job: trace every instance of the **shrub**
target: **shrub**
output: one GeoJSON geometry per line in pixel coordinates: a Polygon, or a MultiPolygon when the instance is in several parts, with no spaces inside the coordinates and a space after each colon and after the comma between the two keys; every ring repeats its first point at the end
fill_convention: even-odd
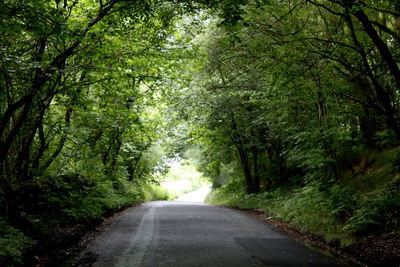
{"type": "Polygon", "coordinates": [[[330,190],[330,194],[329,196],[332,208],[329,214],[337,219],[340,223],[344,223],[346,221],[352,216],[357,203],[357,196],[353,193],[348,190],[344,187],[339,185],[334,185],[330,190]]]}
{"type": "Polygon", "coordinates": [[[33,240],[23,234],[23,233],[7,224],[4,219],[0,218],[0,261],[3,266],[17,266],[23,264],[23,255],[27,250],[31,248],[34,243],[33,240]]]}
{"type": "Polygon", "coordinates": [[[358,205],[361,206],[348,221],[343,229],[353,234],[360,235],[366,235],[376,233],[391,228],[397,227],[400,222],[400,176],[396,176],[394,180],[381,189],[370,195],[358,205]]]}
{"type": "Polygon", "coordinates": [[[167,200],[169,200],[172,198],[167,189],[162,188],[158,185],[147,184],[149,185],[145,185],[144,192],[145,201],[167,200]]]}

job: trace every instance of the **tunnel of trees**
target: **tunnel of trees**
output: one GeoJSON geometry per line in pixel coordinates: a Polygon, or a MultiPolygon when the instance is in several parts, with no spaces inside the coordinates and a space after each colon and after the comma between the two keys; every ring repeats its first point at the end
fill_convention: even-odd
{"type": "Polygon", "coordinates": [[[400,216],[400,2],[395,0],[196,0],[23,0],[9,0],[0,2],[0,259],[8,267],[35,260],[35,254],[57,242],[53,237],[59,232],[80,231],[118,210],[146,200],[153,185],[158,183],[155,175],[168,169],[168,159],[193,155],[198,169],[212,181],[214,190],[209,197],[210,202],[260,209],[300,228],[323,236],[327,240],[337,240],[342,248],[370,235],[398,234],[400,216]]]}

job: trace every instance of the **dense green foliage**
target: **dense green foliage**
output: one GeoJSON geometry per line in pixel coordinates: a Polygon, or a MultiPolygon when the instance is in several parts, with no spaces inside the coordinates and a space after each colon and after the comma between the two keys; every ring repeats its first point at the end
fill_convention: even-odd
{"type": "Polygon", "coordinates": [[[254,1],[247,4],[241,19],[236,24],[220,29],[211,23],[206,34],[205,65],[193,81],[191,90],[182,95],[192,108],[188,113],[192,120],[192,136],[204,153],[199,163],[200,170],[214,179],[215,192],[210,198],[210,202],[264,210],[271,215],[293,223],[308,231],[323,235],[328,239],[340,238],[344,245],[357,236],[365,236],[398,229],[400,220],[399,197],[399,126],[400,46],[399,31],[400,7],[396,1],[264,1],[254,1]]]}
{"type": "Polygon", "coordinates": [[[172,5],[166,1],[124,1],[120,0],[98,1],[64,1],[37,0],[31,1],[1,1],[0,6],[0,198],[1,266],[21,265],[24,253],[30,248],[47,250],[45,242],[58,229],[67,225],[90,225],[117,210],[144,200],[151,183],[155,183],[152,174],[165,171],[164,155],[160,153],[156,143],[162,134],[161,128],[161,116],[154,107],[159,99],[162,85],[181,56],[178,52],[181,48],[178,41],[166,37],[173,35],[175,19],[183,10],[194,6],[183,4],[172,5]],[[34,248],[32,240],[38,240],[34,248]]]}
{"type": "Polygon", "coordinates": [[[215,189],[212,201],[262,209],[271,214],[332,239],[350,240],[355,237],[389,231],[399,227],[400,123],[400,5],[398,1],[243,0],[153,1],[113,0],[13,0],[0,2],[0,234],[0,260],[9,266],[22,264],[27,250],[43,248],[43,241],[54,231],[68,225],[89,225],[122,208],[141,201],[172,198],[158,185],[167,169],[168,158],[184,157],[185,150],[194,152],[199,171],[213,180],[215,189]]]}

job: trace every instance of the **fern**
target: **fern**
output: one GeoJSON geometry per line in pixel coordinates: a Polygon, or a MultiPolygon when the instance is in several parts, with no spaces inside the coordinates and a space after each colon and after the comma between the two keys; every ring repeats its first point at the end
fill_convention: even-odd
{"type": "Polygon", "coordinates": [[[34,241],[30,238],[24,235],[23,233],[7,224],[4,219],[0,218],[0,261],[3,266],[11,266],[22,265],[23,261],[23,254],[34,245],[34,241]]]}

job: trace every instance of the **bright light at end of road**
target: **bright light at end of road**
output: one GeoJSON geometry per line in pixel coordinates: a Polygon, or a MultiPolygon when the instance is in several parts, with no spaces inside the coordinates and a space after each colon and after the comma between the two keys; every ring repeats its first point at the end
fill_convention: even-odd
{"type": "Polygon", "coordinates": [[[211,190],[211,186],[205,186],[203,187],[198,189],[194,191],[183,195],[177,198],[176,201],[198,202],[205,202],[205,199],[211,190]]]}
{"type": "Polygon", "coordinates": [[[211,189],[211,184],[201,173],[197,171],[195,166],[189,162],[178,162],[174,161],[170,166],[169,172],[165,175],[164,182],[161,183],[161,187],[167,190],[174,199],[178,201],[199,202],[203,202],[211,189]]]}

